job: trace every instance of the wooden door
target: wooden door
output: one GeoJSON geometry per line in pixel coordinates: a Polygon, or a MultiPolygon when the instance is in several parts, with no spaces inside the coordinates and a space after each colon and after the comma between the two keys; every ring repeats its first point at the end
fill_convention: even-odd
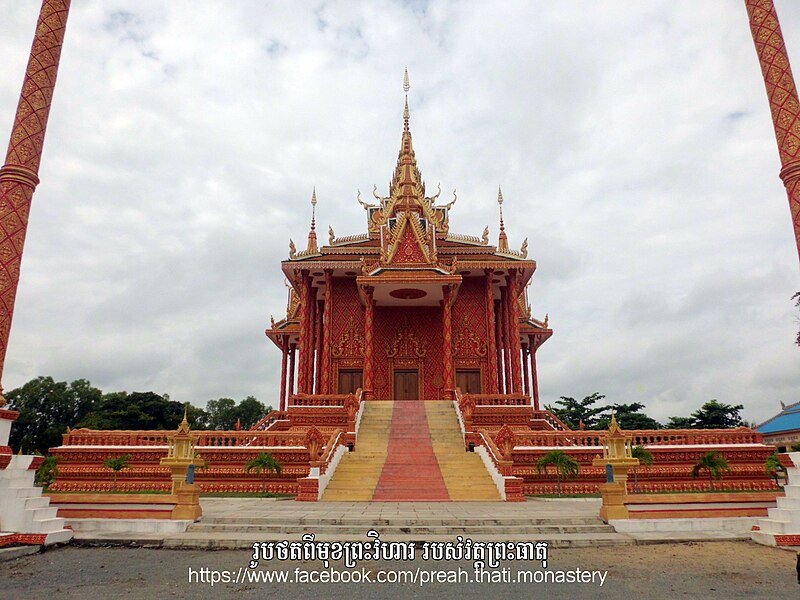
{"type": "Polygon", "coordinates": [[[398,370],[394,372],[394,399],[400,401],[415,400],[419,400],[419,376],[417,370],[398,370]]]}
{"type": "Polygon", "coordinates": [[[481,394],[481,375],[480,370],[456,370],[456,386],[461,389],[462,394],[481,394]]]}
{"type": "Polygon", "coordinates": [[[340,370],[338,373],[338,394],[344,394],[355,393],[357,389],[362,387],[362,383],[363,375],[361,370],[340,370]]]}

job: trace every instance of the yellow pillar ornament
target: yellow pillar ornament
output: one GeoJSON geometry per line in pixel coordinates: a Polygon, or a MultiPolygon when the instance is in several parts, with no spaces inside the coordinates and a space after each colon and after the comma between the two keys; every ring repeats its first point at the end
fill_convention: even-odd
{"type": "Polygon", "coordinates": [[[199,503],[199,490],[194,483],[187,483],[187,477],[190,466],[199,467],[205,466],[205,461],[195,455],[195,440],[191,434],[188,419],[188,404],[185,409],[184,416],[175,434],[168,438],[169,447],[167,457],[160,459],[160,465],[170,468],[172,483],[172,494],[177,496],[177,503],[172,515],[172,519],[189,519],[194,520],[202,514],[199,503]]]}
{"type": "Polygon", "coordinates": [[[638,465],[640,460],[632,457],[632,437],[624,434],[613,413],[608,432],[605,438],[603,457],[598,456],[593,459],[593,466],[610,467],[611,476],[609,481],[600,487],[603,502],[600,513],[601,518],[607,522],[611,519],[621,519],[629,517],[628,510],[625,506],[627,495],[627,481],[629,469],[638,465]]]}

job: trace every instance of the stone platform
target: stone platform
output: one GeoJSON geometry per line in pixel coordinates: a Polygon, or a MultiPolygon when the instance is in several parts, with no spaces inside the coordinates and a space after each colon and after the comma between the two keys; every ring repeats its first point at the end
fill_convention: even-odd
{"type": "Polygon", "coordinates": [[[553,548],[629,545],[697,541],[725,541],[749,539],[748,534],[734,531],[718,531],[711,518],[706,528],[693,531],[658,531],[619,533],[599,519],[599,499],[530,500],[518,503],[476,502],[333,502],[300,504],[290,501],[267,499],[210,498],[202,500],[204,515],[200,522],[190,525],[186,532],[147,531],[143,530],[126,532],[103,529],[102,524],[94,523],[91,530],[85,530],[75,522],[75,543],[85,545],[135,545],[148,547],[210,549],[239,549],[251,547],[254,542],[287,540],[299,542],[303,533],[314,533],[317,541],[339,541],[366,540],[367,530],[376,529],[383,541],[454,541],[457,535],[477,541],[546,541],[553,548]]]}

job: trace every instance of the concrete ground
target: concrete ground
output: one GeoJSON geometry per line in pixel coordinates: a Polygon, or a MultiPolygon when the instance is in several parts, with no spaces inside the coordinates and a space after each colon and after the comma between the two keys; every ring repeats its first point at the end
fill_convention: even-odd
{"type": "MultiPolygon", "coordinates": [[[[490,572],[500,579],[519,577],[521,570],[553,574],[588,571],[595,583],[472,583],[419,583],[431,570],[457,574],[460,568],[464,577],[475,577],[472,563],[423,561],[383,563],[364,562],[352,571],[339,564],[330,565],[337,573],[359,571],[363,565],[375,579],[380,571],[386,577],[401,571],[417,575],[417,583],[257,583],[209,583],[224,570],[234,575],[247,570],[250,551],[187,551],[134,548],[97,548],[65,547],[0,563],[0,600],[112,598],[139,599],[164,598],[186,599],[234,597],[238,599],[274,597],[288,600],[316,598],[442,598],[477,599],[546,598],[550,599],[613,598],[661,599],[698,598],[787,600],[800,598],[793,552],[742,542],[697,543],[557,549],[550,551],[547,569],[535,562],[502,564],[490,572]],[[602,587],[599,578],[607,571],[602,587]]],[[[286,572],[289,578],[305,572],[326,572],[320,563],[286,563],[262,564],[252,572],[286,572]]]]}

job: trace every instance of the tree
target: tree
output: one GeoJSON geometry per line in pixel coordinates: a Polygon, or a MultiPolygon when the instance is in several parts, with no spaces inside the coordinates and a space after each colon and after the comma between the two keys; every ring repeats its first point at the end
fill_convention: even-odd
{"type": "Polygon", "coordinates": [[[566,479],[572,477],[577,477],[580,471],[580,464],[574,459],[564,452],[559,450],[553,450],[544,455],[537,463],[537,472],[547,474],[549,465],[554,467],[557,480],[557,494],[561,497],[561,478],[566,479]]]}
{"type": "MultiPolygon", "coordinates": [[[[183,417],[185,405],[169,399],[167,394],[160,395],[153,392],[138,392],[128,393],[123,391],[104,394],[94,409],[78,426],[94,429],[129,430],[171,430],[177,428],[183,417]]],[[[203,428],[208,424],[205,410],[189,405],[188,416],[195,430],[203,428]]]]}
{"type": "Polygon", "coordinates": [[[561,396],[559,400],[554,403],[558,405],[562,407],[545,406],[545,408],[553,413],[571,429],[578,429],[581,421],[586,429],[597,429],[598,420],[597,415],[609,410],[609,406],[601,406],[595,407],[594,404],[606,397],[602,394],[596,392],[578,402],[572,397],[561,396]]]}
{"type": "Polygon", "coordinates": [[[776,452],[766,458],[765,469],[768,475],[774,479],[777,486],[779,477],[782,476],[788,484],[788,474],[786,468],[781,464],[779,454],[776,452]]]}
{"type": "Polygon", "coordinates": [[[47,457],[46,457],[36,472],[35,477],[35,484],[43,487],[46,491],[55,481],[58,475],[58,463],[61,457],[52,455],[47,457]]]}
{"type": "Polygon", "coordinates": [[[698,411],[694,412],[691,416],[694,421],[694,428],[709,429],[734,428],[742,425],[742,420],[738,412],[743,409],[743,405],[739,404],[734,406],[721,403],[715,399],[705,403],[698,411]]]}
{"type": "Polygon", "coordinates": [[[219,430],[233,430],[237,419],[236,402],[231,398],[222,398],[215,400],[209,400],[206,407],[206,411],[208,415],[208,424],[210,429],[219,430]]]}
{"type": "Polygon", "coordinates": [[[112,469],[114,474],[113,491],[117,491],[117,483],[118,473],[122,470],[129,467],[129,462],[132,457],[129,453],[118,457],[112,457],[103,461],[103,466],[112,469]]]}
{"type": "Polygon", "coordinates": [[[255,469],[258,475],[262,475],[262,496],[266,495],[266,483],[267,477],[270,472],[274,472],[279,476],[282,471],[282,466],[278,460],[273,457],[271,453],[266,453],[262,452],[257,457],[250,461],[245,466],[245,471],[248,473],[255,469]]]}
{"type": "Polygon", "coordinates": [[[272,410],[272,407],[267,407],[253,396],[249,396],[240,402],[236,409],[237,415],[243,429],[248,429],[260,421],[266,414],[272,410]]]}
{"type": "Polygon", "coordinates": [[[271,410],[253,396],[249,396],[237,404],[232,398],[222,398],[215,400],[209,400],[206,408],[208,420],[208,428],[216,430],[234,430],[238,419],[243,429],[248,429],[254,425],[266,414],[271,410]]]}
{"type": "Polygon", "coordinates": [[[670,429],[689,429],[694,427],[694,419],[691,417],[682,417],[674,416],[669,418],[669,420],[665,426],[665,428],[670,429]]]}
{"type": "MultiPolygon", "coordinates": [[[[642,445],[638,445],[633,447],[631,451],[632,457],[639,460],[640,465],[651,466],[654,461],[652,453],[649,451],[642,445]]],[[[638,468],[634,468],[634,493],[638,493],[638,468]]]]}
{"type": "Polygon", "coordinates": [[[47,454],[51,447],[61,445],[62,437],[68,426],[74,426],[92,410],[100,400],[102,392],[84,379],[78,379],[69,384],[65,382],[55,382],[53,377],[38,377],[11,391],[6,396],[10,408],[20,412],[20,416],[11,429],[10,444],[16,452],[22,449],[47,454]]]}
{"type": "Polygon", "coordinates": [[[791,452],[800,452],[800,443],[796,443],[791,446],[791,452]]]}
{"type": "Polygon", "coordinates": [[[696,479],[703,470],[707,471],[709,476],[710,491],[713,491],[713,479],[721,479],[724,472],[731,472],[732,470],[724,456],[714,450],[703,455],[695,465],[692,470],[692,476],[696,479]]]}
{"type": "MultiPolygon", "coordinates": [[[[638,430],[661,429],[662,425],[654,419],[640,412],[646,406],[640,403],[636,402],[631,404],[614,404],[609,408],[614,411],[618,423],[621,428],[627,430],[638,430]]],[[[600,430],[604,429],[608,429],[611,419],[610,414],[598,419],[596,428],[600,430]]]]}

